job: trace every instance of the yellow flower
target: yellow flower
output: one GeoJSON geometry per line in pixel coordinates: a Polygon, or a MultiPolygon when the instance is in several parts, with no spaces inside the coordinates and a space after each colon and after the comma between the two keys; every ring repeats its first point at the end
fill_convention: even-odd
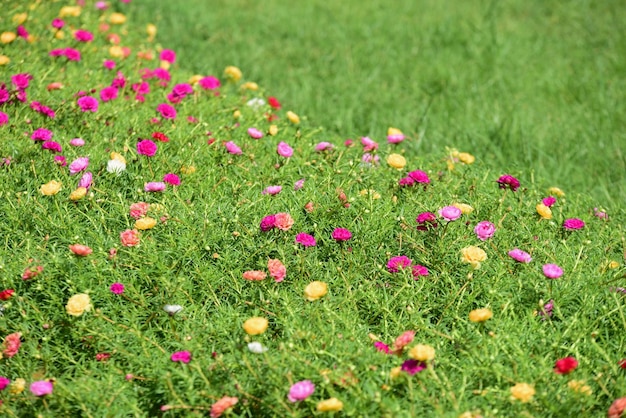
{"type": "Polygon", "coordinates": [[[259,87],[257,83],[253,82],[245,82],[241,87],[241,89],[246,90],[250,90],[254,91],[258,90],[259,87]]]}
{"type": "Polygon", "coordinates": [[[188,175],[192,174],[196,172],[196,170],[195,166],[191,165],[189,166],[182,166],[181,169],[181,173],[187,175],[188,175]]]}
{"type": "Polygon", "coordinates": [[[59,13],[60,18],[72,16],[70,17],[76,17],[80,16],[81,12],[81,8],[78,6],[66,6],[62,7],[59,13]]]}
{"type": "Polygon", "coordinates": [[[61,183],[57,181],[53,180],[45,184],[40,187],[40,190],[43,195],[49,196],[57,194],[61,188],[61,183]]]}
{"type": "Polygon", "coordinates": [[[124,52],[122,48],[118,45],[114,45],[109,48],[109,55],[110,53],[111,57],[118,58],[123,58],[124,56],[124,52]]]}
{"type": "Polygon", "coordinates": [[[390,127],[389,127],[387,132],[387,136],[396,135],[403,135],[402,131],[396,128],[390,127]]]}
{"type": "Polygon", "coordinates": [[[10,58],[8,56],[0,54],[0,66],[2,66],[8,64],[10,62],[10,58]]]}
{"type": "Polygon", "coordinates": [[[157,33],[157,29],[156,25],[152,24],[147,24],[146,29],[146,31],[149,37],[149,40],[152,41],[156,35],[157,33]]]}
{"type": "Polygon", "coordinates": [[[26,386],[26,382],[25,379],[21,378],[17,378],[10,384],[9,388],[9,392],[12,394],[18,394],[24,391],[26,386]]]}
{"type": "Polygon", "coordinates": [[[28,17],[27,13],[17,13],[19,14],[15,14],[12,18],[13,23],[16,25],[20,25],[24,23],[26,21],[28,17]]]}
{"type": "Polygon", "coordinates": [[[109,18],[110,23],[113,24],[124,24],[126,21],[126,17],[124,14],[120,13],[112,13],[109,18]]]}
{"type": "Polygon", "coordinates": [[[530,385],[526,383],[517,383],[516,385],[510,388],[510,393],[511,391],[512,398],[516,399],[524,403],[530,401],[536,392],[534,388],[530,385]]]}
{"type": "Polygon", "coordinates": [[[376,200],[381,198],[381,195],[377,192],[375,190],[369,189],[364,189],[359,192],[360,196],[366,197],[366,196],[370,195],[372,199],[376,200]]]}
{"type": "Polygon", "coordinates": [[[167,70],[169,70],[171,65],[170,62],[163,60],[161,61],[160,62],[160,68],[167,70]]]}
{"type": "Polygon", "coordinates": [[[590,395],[592,394],[592,390],[590,386],[586,385],[586,382],[583,380],[573,380],[568,382],[568,387],[575,392],[582,393],[580,394],[590,395]]]}
{"type": "Polygon", "coordinates": [[[406,163],[406,160],[402,155],[394,153],[390,154],[387,158],[387,163],[392,167],[397,169],[401,169],[405,167],[406,163]]]}
{"type": "Polygon", "coordinates": [[[471,206],[467,204],[461,203],[454,203],[451,205],[461,210],[462,214],[469,214],[473,212],[474,208],[471,206]]]}
{"type": "Polygon", "coordinates": [[[549,193],[556,196],[557,197],[564,197],[565,195],[565,194],[560,188],[556,187],[550,187],[548,190],[549,193]]]}
{"type": "Polygon", "coordinates": [[[295,113],[291,111],[287,111],[286,115],[290,122],[294,124],[298,124],[300,123],[300,119],[298,115],[295,113]]]}
{"type": "Polygon", "coordinates": [[[278,129],[277,125],[272,125],[269,127],[268,134],[272,136],[273,136],[277,134],[278,133],[278,129]]]}
{"type": "Polygon", "coordinates": [[[235,110],[233,113],[234,120],[235,119],[240,119],[241,117],[241,111],[239,110],[235,110]]]}
{"type": "Polygon", "coordinates": [[[197,75],[193,75],[188,81],[189,84],[194,85],[198,83],[204,76],[195,74],[197,75]]]}
{"type": "Polygon", "coordinates": [[[60,30],[56,32],[54,36],[55,36],[55,38],[60,40],[65,38],[65,33],[62,31],[60,30]]]}
{"type": "Polygon", "coordinates": [[[481,265],[481,262],[486,260],[487,258],[485,251],[478,247],[474,246],[468,246],[461,250],[462,255],[461,260],[464,262],[469,263],[475,269],[479,269],[481,265]]]}
{"type": "Polygon", "coordinates": [[[225,76],[229,79],[235,82],[239,81],[242,77],[242,73],[240,69],[238,67],[232,66],[227,66],[224,71],[225,76]]]}
{"type": "Polygon", "coordinates": [[[412,348],[409,352],[409,357],[419,361],[429,361],[435,359],[435,350],[431,345],[418,344],[412,348]]]}
{"type": "Polygon", "coordinates": [[[619,267],[620,265],[620,263],[616,261],[613,260],[608,263],[608,268],[613,269],[615,269],[619,267]]]}
{"type": "Polygon", "coordinates": [[[70,194],[69,199],[73,201],[79,200],[85,197],[87,193],[87,189],[84,187],[79,187],[76,189],[70,194]]]}
{"type": "Polygon", "coordinates": [[[474,156],[470,154],[465,152],[461,152],[457,156],[462,163],[468,164],[468,165],[473,163],[475,161],[475,157],[474,156]]]}
{"type": "Polygon", "coordinates": [[[390,376],[393,380],[394,379],[398,378],[401,374],[402,370],[401,371],[401,367],[394,367],[396,368],[392,368],[390,372],[390,376]]]}
{"type": "Polygon", "coordinates": [[[263,333],[267,330],[268,326],[268,319],[261,317],[254,317],[245,321],[243,325],[244,331],[249,335],[258,335],[263,333]]]}
{"type": "Polygon", "coordinates": [[[492,311],[488,308],[479,308],[481,309],[476,309],[471,311],[469,314],[469,320],[472,322],[484,322],[491,318],[492,318],[493,314],[492,311]]]}
{"type": "Polygon", "coordinates": [[[135,222],[134,227],[136,229],[141,230],[145,230],[153,228],[157,223],[156,219],[149,217],[145,217],[140,219],[139,219],[135,222]]]}
{"type": "Polygon", "coordinates": [[[2,44],[7,44],[13,42],[16,38],[17,36],[15,32],[2,32],[4,33],[0,34],[0,42],[4,43],[2,44]]]}
{"type": "Polygon", "coordinates": [[[110,159],[112,160],[116,160],[125,164],[126,164],[126,161],[124,157],[120,154],[116,152],[111,152],[110,155],[110,159]]]}
{"type": "Polygon", "coordinates": [[[343,403],[339,400],[338,399],[333,397],[322,401],[318,402],[317,406],[317,410],[320,412],[324,412],[341,411],[343,408],[343,403]]]}
{"type": "Polygon", "coordinates": [[[306,286],[304,293],[307,300],[312,301],[319,299],[327,294],[327,285],[325,282],[317,281],[313,281],[306,286]]]}
{"type": "Polygon", "coordinates": [[[544,204],[539,202],[536,206],[536,210],[539,215],[544,219],[551,219],[552,217],[552,213],[551,209],[544,204]]]}
{"type": "Polygon", "coordinates": [[[83,293],[72,296],[69,300],[66,305],[66,310],[68,314],[74,316],[78,316],[82,315],[85,311],[89,311],[92,307],[89,295],[83,293]]]}

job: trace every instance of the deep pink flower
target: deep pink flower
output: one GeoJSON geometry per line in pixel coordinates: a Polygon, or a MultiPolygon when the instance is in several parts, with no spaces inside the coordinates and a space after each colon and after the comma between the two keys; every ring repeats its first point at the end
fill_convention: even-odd
{"type": "Polygon", "coordinates": [[[79,29],[74,32],[74,36],[77,41],[82,42],[90,42],[92,41],[94,37],[92,33],[86,30],[80,29],[79,29]]]}
{"type": "Polygon", "coordinates": [[[428,270],[425,266],[419,265],[415,265],[412,268],[413,279],[417,280],[422,276],[426,276],[430,275],[428,270]]]}
{"type": "Polygon", "coordinates": [[[305,183],[305,179],[298,179],[294,184],[294,191],[297,191],[303,188],[305,183]]]}
{"type": "Polygon", "coordinates": [[[175,62],[176,58],[176,54],[173,50],[165,49],[161,51],[159,58],[161,61],[165,61],[171,64],[175,62]]]}
{"type": "Polygon", "coordinates": [[[87,189],[89,189],[92,185],[93,176],[91,172],[85,172],[81,178],[78,183],[78,187],[83,187],[87,189]]]}
{"type": "Polygon", "coordinates": [[[79,157],[72,162],[69,167],[70,174],[74,175],[88,168],[89,162],[89,158],[87,157],[79,157]]]}
{"type": "Polygon", "coordinates": [[[24,26],[20,25],[16,28],[16,34],[20,37],[24,39],[28,39],[29,35],[28,31],[27,30],[24,26]]]}
{"type": "Polygon", "coordinates": [[[144,191],[149,192],[160,192],[166,189],[166,184],[163,182],[149,182],[144,184],[144,191]]]}
{"type": "Polygon", "coordinates": [[[54,157],[54,162],[63,167],[67,165],[67,162],[65,157],[61,155],[58,155],[54,157]]]}
{"type": "Polygon", "coordinates": [[[458,208],[454,206],[447,206],[440,209],[438,213],[448,222],[453,221],[457,219],[462,215],[462,211],[458,208]]]}
{"type": "Polygon", "coordinates": [[[293,403],[304,400],[314,393],[315,389],[315,385],[309,380],[303,380],[305,381],[300,381],[292,385],[290,388],[288,396],[288,400],[293,403]]]}
{"type": "Polygon", "coordinates": [[[263,195],[275,195],[281,192],[282,190],[282,186],[267,186],[262,192],[263,195]]]}
{"type": "Polygon", "coordinates": [[[62,148],[60,144],[54,141],[44,141],[42,144],[42,149],[50,150],[50,151],[58,153],[62,152],[62,148]]]}
{"type": "Polygon", "coordinates": [[[113,70],[114,69],[116,65],[115,61],[109,60],[104,60],[103,65],[106,69],[111,70],[113,70]]]}
{"type": "Polygon", "coordinates": [[[252,127],[248,129],[247,132],[250,137],[254,139],[259,139],[263,137],[263,133],[257,129],[253,127],[252,127]]]}
{"type": "Polygon", "coordinates": [[[3,376],[0,376],[0,391],[4,390],[10,383],[10,380],[7,378],[3,376]]]}
{"type": "Polygon", "coordinates": [[[265,232],[270,230],[274,228],[275,226],[276,219],[274,215],[268,215],[263,218],[260,224],[260,229],[265,232]]]}
{"type": "Polygon", "coordinates": [[[81,56],[80,51],[77,50],[72,48],[65,48],[62,55],[63,55],[70,61],[79,61],[81,60],[81,56]]]}
{"type": "Polygon", "coordinates": [[[417,230],[425,231],[431,228],[434,228],[438,226],[437,220],[435,214],[431,212],[424,212],[420,214],[416,217],[417,226],[417,230]]]}
{"type": "Polygon", "coordinates": [[[562,276],[563,275],[563,271],[558,265],[554,264],[545,264],[542,268],[544,274],[547,278],[552,279],[556,279],[562,276]]]}
{"type": "Polygon", "coordinates": [[[188,351],[180,351],[172,353],[171,358],[172,361],[175,362],[189,363],[191,359],[191,353],[188,351]]]}
{"type": "Polygon", "coordinates": [[[563,228],[567,230],[575,230],[582,229],[585,225],[584,221],[580,219],[576,218],[569,218],[571,219],[566,219],[563,223],[563,228]]]}
{"type": "Polygon", "coordinates": [[[77,103],[83,113],[89,111],[93,112],[97,112],[99,105],[98,101],[96,98],[89,96],[83,96],[83,97],[78,98],[77,103]]]}
{"type": "Polygon", "coordinates": [[[277,152],[280,156],[288,158],[292,156],[294,151],[293,150],[288,144],[282,141],[277,145],[277,152]]]}
{"type": "Polygon", "coordinates": [[[361,144],[362,144],[364,148],[363,149],[364,152],[368,152],[379,149],[378,148],[378,143],[377,143],[370,138],[368,137],[361,137],[361,144]]]}
{"type": "Polygon", "coordinates": [[[475,226],[474,231],[480,240],[484,241],[490,238],[494,235],[496,229],[494,224],[488,221],[481,221],[475,226]]]}
{"type": "Polygon", "coordinates": [[[167,70],[163,68],[156,68],[152,73],[153,76],[166,83],[170,81],[171,79],[171,75],[168,70],[167,70]]]}
{"type": "Polygon", "coordinates": [[[566,357],[556,361],[554,369],[555,373],[560,374],[568,374],[575,370],[578,366],[578,361],[573,357],[566,357]]]}
{"type": "Polygon", "coordinates": [[[181,184],[181,182],[179,176],[173,173],[169,173],[164,176],[163,180],[164,182],[173,186],[177,186],[181,184]]]}
{"type": "Polygon", "coordinates": [[[295,242],[300,244],[306,247],[316,246],[316,242],[315,238],[311,235],[306,233],[298,233],[296,237],[295,242]]]}
{"type": "Polygon", "coordinates": [[[528,263],[532,261],[531,255],[517,248],[514,248],[514,249],[508,252],[508,255],[515,260],[521,263],[528,263]]]}
{"type": "Polygon", "coordinates": [[[409,359],[404,361],[401,367],[401,370],[411,375],[413,375],[426,369],[426,364],[427,363],[412,359],[409,359]]]}
{"type": "Polygon", "coordinates": [[[51,23],[52,28],[61,29],[65,24],[66,23],[62,20],[58,18],[55,18],[51,23]]]}
{"type": "Polygon", "coordinates": [[[38,128],[32,133],[31,138],[32,140],[37,141],[47,141],[51,140],[53,136],[53,132],[47,129],[43,128],[38,128]]]}
{"type": "Polygon", "coordinates": [[[150,87],[149,83],[145,82],[137,83],[133,84],[131,87],[137,94],[141,95],[145,95],[149,93],[150,91],[150,87]]]}
{"type": "Polygon", "coordinates": [[[175,108],[170,105],[166,103],[162,103],[158,105],[156,109],[161,115],[164,119],[175,119],[177,115],[175,108]]]}
{"type": "Polygon", "coordinates": [[[219,88],[221,84],[220,83],[219,79],[213,76],[208,76],[203,78],[198,82],[200,86],[200,87],[206,90],[213,90],[219,88]]]}
{"type": "Polygon", "coordinates": [[[415,170],[408,173],[408,176],[418,183],[429,184],[430,180],[427,173],[423,171],[419,170],[415,170]]]}
{"type": "Polygon", "coordinates": [[[49,381],[43,380],[41,381],[37,381],[33,382],[30,386],[30,390],[33,395],[40,397],[51,394],[53,391],[53,384],[49,381]]]}
{"type": "Polygon", "coordinates": [[[415,184],[415,180],[410,177],[404,177],[400,179],[399,179],[398,183],[400,187],[410,187],[414,185],[415,184]]]}
{"type": "Polygon", "coordinates": [[[542,203],[546,206],[549,207],[553,206],[556,202],[556,198],[552,196],[545,197],[547,198],[542,199],[542,203]]]}
{"type": "Polygon", "coordinates": [[[398,273],[401,269],[405,269],[410,267],[412,263],[412,260],[406,256],[394,256],[389,260],[387,264],[387,268],[390,273],[398,273]]]}
{"type": "Polygon", "coordinates": [[[172,90],[172,94],[176,96],[183,97],[187,96],[189,94],[193,94],[193,87],[187,83],[178,83],[180,84],[176,84],[172,90]]]}
{"type": "Polygon", "coordinates": [[[515,192],[520,186],[520,184],[519,180],[512,176],[507,174],[500,176],[496,183],[498,183],[500,188],[504,189],[508,188],[515,192]]]}
{"type": "Polygon", "coordinates": [[[125,289],[125,288],[124,284],[117,282],[116,282],[110,285],[110,291],[115,294],[118,295],[123,293],[125,289]]]}
{"type": "Polygon", "coordinates": [[[224,145],[229,153],[232,154],[236,155],[240,155],[242,154],[242,150],[233,142],[231,141],[227,141],[229,142],[224,143],[224,145]]]}
{"type": "Polygon", "coordinates": [[[5,113],[1,111],[0,112],[0,126],[2,126],[8,123],[9,119],[9,116],[5,113]]]}
{"type": "Polygon", "coordinates": [[[374,345],[377,350],[386,354],[389,354],[391,351],[388,345],[380,341],[376,341],[375,343],[374,341],[374,345]]]}
{"type": "Polygon", "coordinates": [[[103,102],[105,102],[116,99],[118,96],[118,88],[111,86],[110,86],[103,88],[100,92],[100,97],[103,102]]]}
{"type": "Polygon", "coordinates": [[[138,154],[144,155],[150,157],[154,156],[156,153],[158,149],[157,145],[152,141],[147,139],[145,140],[139,141],[136,145],[136,147],[138,154]]]}
{"type": "Polygon", "coordinates": [[[33,78],[31,74],[25,73],[19,73],[21,74],[16,74],[11,77],[12,84],[14,85],[16,89],[21,90],[25,90],[29,85],[29,81],[33,78]]]}
{"type": "Polygon", "coordinates": [[[351,232],[347,229],[343,228],[335,228],[332,233],[331,236],[334,240],[339,241],[345,241],[350,240],[352,236],[351,232]]]}

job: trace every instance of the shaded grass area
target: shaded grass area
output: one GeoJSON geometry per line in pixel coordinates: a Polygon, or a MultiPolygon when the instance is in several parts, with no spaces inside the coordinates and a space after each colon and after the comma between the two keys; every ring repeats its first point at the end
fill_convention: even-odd
{"type": "Polygon", "coordinates": [[[601,205],[610,206],[623,203],[626,137],[625,81],[626,65],[626,11],[617,0],[604,2],[576,1],[441,2],[430,0],[308,2],[263,1],[218,1],[184,0],[173,2],[146,0],[136,20],[157,22],[162,34],[178,33],[178,37],[158,36],[163,47],[177,50],[180,65],[201,74],[219,74],[226,64],[241,66],[247,79],[257,82],[291,108],[308,117],[310,124],[323,126],[328,133],[346,137],[370,136],[382,141],[388,126],[398,127],[413,137],[416,151],[431,152],[447,145],[470,151],[499,169],[514,172],[532,170],[549,185],[556,184],[572,191],[588,193],[601,205]]]}

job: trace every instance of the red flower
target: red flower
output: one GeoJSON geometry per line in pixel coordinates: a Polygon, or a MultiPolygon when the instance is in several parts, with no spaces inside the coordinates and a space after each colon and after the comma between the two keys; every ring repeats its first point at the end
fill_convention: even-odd
{"type": "Polygon", "coordinates": [[[0,300],[6,301],[7,300],[11,298],[14,292],[14,290],[12,289],[7,289],[0,292],[0,300]]]}
{"type": "Polygon", "coordinates": [[[554,371],[558,374],[568,374],[576,369],[578,365],[578,361],[573,357],[566,357],[556,361],[554,371]]]}
{"type": "Polygon", "coordinates": [[[275,97],[272,96],[268,98],[268,104],[273,108],[278,110],[281,108],[281,104],[280,103],[275,97]]]}
{"type": "MultiPolygon", "coordinates": [[[[626,369],[626,358],[621,360],[618,363],[618,364],[622,369],[626,369]]],[[[1,295],[1,292],[0,294],[1,295]]],[[[1,300],[1,297],[0,298],[1,300]]]]}

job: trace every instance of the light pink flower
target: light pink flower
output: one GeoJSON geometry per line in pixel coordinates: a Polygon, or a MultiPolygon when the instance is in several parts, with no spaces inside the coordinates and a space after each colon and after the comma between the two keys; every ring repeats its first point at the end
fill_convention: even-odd
{"type": "Polygon", "coordinates": [[[81,138],[74,138],[69,141],[69,142],[71,146],[80,147],[85,145],[85,141],[81,138]]]}
{"type": "Polygon", "coordinates": [[[394,342],[393,349],[394,352],[401,352],[405,346],[406,346],[412,342],[414,338],[415,334],[415,332],[411,330],[407,331],[406,331],[399,336],[398,336],[394,342]]]}
{"type": "Polygon", "coordinates": [[[301,180],[297,180],[294,184],[294,191],[297,191],[303,188],[305,183],[305,179],[299,179],[301,180]]]}
{"type": "Polygon", "coordinates": [[[547,278],[552,279],[556,279],[562,276],[563,275],[563,271],[558,265],[554,264],[545,264],[542,268],[544,274],[547,278]]]}
{"type": "Polygon", "coordinates": [[[224,147],[225,146],[227,151],[231,154],[237,155],[241,155],[243,153],[242,152],[241,148],[237,146],[234,142],[230,141],[224,143],[224,147]]]}
{"type": "Polygon", "coordinates": [[[81,178],[78,183],[78,187],[83,187],[87,189],[88,189],[92,186],[92,182],[93,176],[91,172],[85,172],[81,178]]]}
{"type": "Polygon", "coordinates": [[[267,276],[265,272],[258,270],[247,270],[249,271],[245,271],[242,275],[243,279],[250,281],[259,281],[264,280],[267,276]]]}
{"type": "Polygon", "coordinates": [[[277,152],[280,156],[288,158],[292,156],[293,154],[293,149],[286,143],[282,141],[277,145],[277,152]]]}
{"type": "Polygon", "coordinates": [[[508,252],[508,255],[515,260],[522,263],[528,263],[532,261],[531,255],[517,248],[514,248],[514,249],[508,252]]]}
{"type": "Polygon", "coordinates": [[[78,173],[84,170],[88,167],[89,163],[89,158],[87,157],[79,157],[70,164],[69,167],[70,174],[73,175],[78,173]]]}
{"type": "Polygon", "coordinates": [[[362,144],[364,148],[363,149],[364,152],[368,152],[379,149],[378,148],[378,143],[372,140],[371,138],[367,137],[361,137],[361,144],[362,144]]]}
{"type": "Polygon", "coordinates": [[[404,134],[394,134],[390,135],[387,135],[387,137],[388,143],[395,144],[402,142],[405,138],[404,134]]]}
{"type": "Polygon", "coordinates": [[[76,255],[84,257],[90,255],[93,251],[91,248],[85,245],[79,244],[71,244],[73,245],[69,245],[69,247],[70,251],[76,255]]]}
{"type": "Polygon", "coordinates": [[[319,142],[315,147],[315,151],[317,152],[321,152],[325,151],[332,150],[334,146],[331,143],[327,142],[319,142]]]}
{"type": "Polygon", "coordinates": [[[134,219],[138,219],[145,216],[147,213],[149,209],[149,204],[144,202],[139,202],[131,204],[130,209],[130,216],[134,218],[134,219]]]}
{"type": "Polygon", "coordinates": [[[296,243],[298,243],[306,247],[316,246],[316,241],[315,239],[312,235],[304,233],[300,233],[296,235],[296,240],[295,238],[296,243]]]}
{"type": "Polygon", "coordinates": [[[305,381],[300,381],[292,385],[289,391],[288,400],[293,403],[304,400],[314,393],[315,389],[315,385],[309,380],[303,380],[305,381]]]}
{"type": "Polygon", "coordinates": [[[81,96],[77,101],[77,103],[83,113],[89,111],[93,112],[97,112],[99,104],[97,99],[93,97],[89,96],[81,96]]]}
{"type": "Polygon", "coordinates": [[[282,188],[282,186],[267,186],[262,192],[263,195],[275,195],[281,192],[282,188]]]}
{"type": "Polygon", "coordinates": [[[268,262],[268,268],[270,275],[274,278],[276,282],[282,282],[286,275],[286,268],[282,262],[278,259],[269,259],[268,262]]]}
{"type": "Polygon", "coordinates": [[[128,247],[132,247],[138,245],[140,241],[139,233],[137,230],[133,229],[133,230],[128,229],[120,233],[120,238],[122,245],[128,247]]]}
{"type": "Polygon", "coordinates": [[[149,192],[160,192],[166,189],[166,184],[163,182],[149,182],[144,184],[144,191],[149,192]]]}
{"type": "Polygon", "coordinates": [[[175,362],[189,363],[192,357],[190,352],[188,351],[180,351],[172,353],[171,358],[172,361],[175,362]]]}
{"type": "Polygon", "coordinates": [[[443,208],[437,212],[447,221],[453,221],[457,219],[461,216],[462,212],[460,209],[454,206],[447,206],[443,208]]]}
{"type": "Polygon", "coordinates": [[[484,241],[490,238],[494,235],[496,229],[493,223],[486,221],[481,221],[475,226],[474,231],[480,240],[484,241]]]}
{"type": "Polygon", "coordinates": [[[49,381],[44,380],[40,381],[36,381],[31,384],[29,389],[33,395],[40,397],[51,394],[53,391],[53,384],[49,381]]]}
{"type": "Polygon", "coordinates": [[[250,137],[254,139],[259,139],[263,137],[263,133],[259,130],[255,128],[252,127],[248,129],[247,132],[250,137]]]}

